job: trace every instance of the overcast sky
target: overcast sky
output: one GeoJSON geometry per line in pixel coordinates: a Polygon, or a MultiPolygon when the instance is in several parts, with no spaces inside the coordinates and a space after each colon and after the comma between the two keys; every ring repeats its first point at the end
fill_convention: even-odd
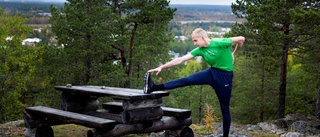
{"type": "MultiPolygon", "coordinates": [[[[204,4],[208,5],[206,4],[213,5],[231,5],[231,3],[237,1],[235,0],[170,0],[170,4],[204,4]]],[[[44,0],[47,1],[57,1],[64,2],[67,0],[44,0]]],[[[27,1],[29,0],[25,0],[23,1],[27,1]]]]}

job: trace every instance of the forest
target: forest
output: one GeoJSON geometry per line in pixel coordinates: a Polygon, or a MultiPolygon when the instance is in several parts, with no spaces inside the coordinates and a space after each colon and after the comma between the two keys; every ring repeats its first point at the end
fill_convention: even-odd
{"type": "MultiPolygon", "coordinates": [[[[173,38],[182,35],[188,37],[195,28],[201,27],[209,31],[218,31],[222,28],[233,28],[223,37],[238,36],[246,36],[246,41],[239,54],[235,59],[235,65],[231,103],[232,122],[242,124],[254,124],[260,122],[283,117],[288,114],[299,113],[320,119],[320,48],[319,44],[320,38],[320,2],[311,0],[302,2],[278,1],[264,3],[257,1],[253,3],[237,3],[229,7],[194,7],[180,5],[172,6],[166,0],[146,1],[127,1],[123,3],[113,3],[109,1],[101,1],[97,2],[70,0],[67,4],[34,4],[0,3],[0,106],[0,123],[23,118],[23,108],[28,106],[41,105],[59,108],[60,93],[52,87],[69,84],[76,85],[93,85],[143,89],[143,76],[146,71],[171,60],[172,56],[168,55],[168,51],[174,51],[183,55],[195,48],[191,40],[181,41],[173,38]],[[22,46],[20,41],[29,37],[37,37],[43,40],[34,46],[22,46]],[[202,22],[182,24],[181,21],[197,21],[204,20],[209,22],[202,22]],[[53,16],[42,16],[37,13],[50,12],[53,16]],[[41,32],[33,31],[38,28],[42,28],[41,32]]],[[[212,116],[217,117],[216,121],[221,121],[221,115],[219,103],[215,93],[211,87],[204,85],[191,86],[170,90],[170,94],[163,102],[165,106],[183,108],[192,110],[192,118],[194,123],[203,124],[206,112],[212,112],[212,116]]],[[[164,70],[158,75],[151,75],[156,83],[160,83],[185,76],[210,67],[202,61],[193,60],[181,65],[164,70]]],[[[111,98],[103,98],[102,102],[111,98]]]]}

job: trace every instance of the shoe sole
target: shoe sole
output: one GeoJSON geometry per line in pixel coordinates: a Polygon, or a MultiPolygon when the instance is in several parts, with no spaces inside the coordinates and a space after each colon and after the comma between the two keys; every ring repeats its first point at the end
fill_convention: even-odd
{"type": "Polygon", "coordinates": [[[148,83],[149,73],[147,72],[144,77],[144,89],[143,91],[146,95],[148,92],[148,83]]]}

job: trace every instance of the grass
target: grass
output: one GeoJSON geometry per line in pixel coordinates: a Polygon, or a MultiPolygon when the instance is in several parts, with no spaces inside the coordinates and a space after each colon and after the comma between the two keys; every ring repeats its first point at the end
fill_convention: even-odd
{"type": "MultiPolygon", "coordinates": [[[[85,137],[87,136],[87,132],[90,128],[73,124],[65,124],[67,125],[62,125],[52,126],[54,132],[54,136],[57,137],[85,137]]],[[[20,137],[24,137],[24,133],[25,129],[24,125],[20,125],[19,127],[8,126],[4,125],[0,125],[0,136],[20,137]]],[[[194,131],[195,137],[202,137],[202,136],[211,134],[217,132],[214,130],[209,130],[203,125],[199,125],[193,124],[189,127],[194,131]]],[[[261,131],[256,131],[258,132],[248,132],[247,135],[249,135],[253,137],[279,137],[279,135],[269,133],[265,133],[261,131]]],[[[126,137],[148,137],[151,135],[147,134],[131,134],[129,135],[124,136],[126,137]]],[[[240,128],[242,127],[238,127],[236,128],[240,128]]]]}
{"type": "Polygon", "coordinates": [[[54,134],[55,137],[67,137],[65,136],[72,137],[85,137],[87,136],[87,132],[90,128],[85,127],[76,125],[74,124],[66,124],[68,125],[64,125],[52,126],[54,134]]]}
{"type": "Polygon", "coordinates": [[[265,133],[260,131],[254,132],[251,131],[247,133],[249,135],[253,137],[280,137],[280,135],[273,134],[269,133],[265,133]]]}

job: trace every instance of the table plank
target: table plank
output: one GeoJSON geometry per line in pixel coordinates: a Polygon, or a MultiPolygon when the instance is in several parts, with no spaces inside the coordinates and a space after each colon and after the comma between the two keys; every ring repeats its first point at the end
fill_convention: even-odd
{"type": "Polygon", "coordinates": [[[109,96],[116,99],[125,100],[136,100],[151,99],[160,98],[164,96],[168,96],[169,94],[168,92],[164,91],[158,91],[148,94],[144,94],[142,90],[140,89],[119,88],[115,87],[93,86],[87,85],[89,86],[70,86],[72,87],[64,86],[55,86],[56,91],[57,90],[79,94],[84,94],[93,95],[101,97],[105,96],[109,96]]]}

